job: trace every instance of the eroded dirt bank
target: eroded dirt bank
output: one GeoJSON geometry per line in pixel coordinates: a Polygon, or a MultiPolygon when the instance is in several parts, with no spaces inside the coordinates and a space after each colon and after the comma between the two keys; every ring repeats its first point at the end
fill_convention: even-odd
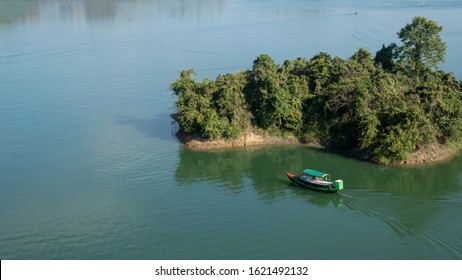
{"type": "MultiPolygon", "coordinates": [[[[266,145],[304,145],[312,147],[324,148],[329,149],[317,143],[303,143],[293,136],[287,137],[282,137],[266,134],[258,134],[253,132],[249,132],[237,139],[229,140],[222,139],[216,140],[201,140],[184,134],[178,133],[178,137],[185,146],[192,149],[199,150],[219,149],[237,147],[261,146],[266,145]]],[[[392,163],[389,165],[416,165],[437,162],[447,160],[456,155],[459,150],[455,148],[448,147],[440,144],[431,144],[411,153],[407,159],[402,161],[392,163]]],[[[360,153],[353,153],[345,150],[344,153],[362,160],[367,160],[367,157],[360,153]]]]}

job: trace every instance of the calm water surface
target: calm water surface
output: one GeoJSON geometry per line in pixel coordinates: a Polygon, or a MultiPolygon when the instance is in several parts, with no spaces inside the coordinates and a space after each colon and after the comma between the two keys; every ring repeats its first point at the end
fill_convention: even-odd
{"type": "Polygon", "coordinates": [[[197,0],[141,0],[137,1],[87,0],[3,1],[0,8],[0,259],[462,259],[462,154],[444,163],[414,167],[382,167],[301,146],[256,148],[201,152],[185,150],[174,136],[176,127],[169,117],[174,111],[174,100],[168,88],[181,69],[194,68],[202,78],[249,68],[257,55],[267,53],[279,63],[301,56],[310,57],[322,51],[347,58],[362,46],[375,53],[382,45],[398,41],[396,32],[415,16],[422,15],[435,20],[445,27],[441,35],[448,46],[446,62],[440,67],[462,79],[462,1],[308,0],[197,0]],[[306,167],[322,170],[344,180],[346,189],[339,195],[318,193],[290,185],[282,170],[297,172],[306,167]]]}

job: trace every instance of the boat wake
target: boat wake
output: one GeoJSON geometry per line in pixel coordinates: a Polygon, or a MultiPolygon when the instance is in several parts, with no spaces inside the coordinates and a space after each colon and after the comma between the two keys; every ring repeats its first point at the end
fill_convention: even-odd
{"type": "MultiPolygon", "coordinates": [[[[382,223],[388,227],[401,240],[404,247],[408,247],[409,251],[423,250],[430,247],[433,254],[428,256],[422,255],[421,258],[438,258],[439,255],[443,258],[450,256],[455,259],[460,259],[462,256],[462,241],[456,228],[436,231],[435,228],[442,229],[434,224],[439,222],[438,209],[444,209],[442,202],[433,200],[420,200],[412,198],[393,195],[388,193],[374,192],[349,189],[340,193],[344,205],[348,209],[366,216],[382,223]]],[[[441,221],[444,225],[448,225],[448,221],[441,221]]]]}

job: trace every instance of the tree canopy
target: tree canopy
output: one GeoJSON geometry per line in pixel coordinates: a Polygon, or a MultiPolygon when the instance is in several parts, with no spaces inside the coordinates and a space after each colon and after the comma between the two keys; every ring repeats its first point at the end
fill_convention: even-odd
{"type": "Polygon", "coordinates": [[[418,75],[427,68],[435,68],[440,63],[444,61],[446,50],[446,44],[442,40],[439,33],[442,31],[443,27],[438,25],[435,21],[427,19],[421,16],[413,18],[411,23],[405,26],[397,33],[403,44],[400,48],[400,58],[403,59],[407,66],[418,75]]]}
{"type": "Polygon", "coordinates": [[[280,66],[269,55],[263,54],[254,60],[251,70],[218,76],[215,81],[208,79],[197,81],[193,70],[182,70],[179,78],[170,87],[178,99],[176,105],[179,114],[178,121],[183,132],[207,139],[238,138],[246,129],[260,128],[279,135],[291,134],[306,142],[315,141],[337,149],[358,151],[372,161],[383,163],[405,160],[411,152],[431,143],[449,144],[459,143],[462,130],[462,87],[453,74],[434,69],[444,59],[445,45],[439,36],[441,29],[435,22],[417,16],[398,33],[403,42],[401,46],[394,43],[378,51],[374,57],[368,50],[358,49],[350,58],[333,57],[326,53],[319,53],[310,59],[300,58],[285,61],[280,66]]]}

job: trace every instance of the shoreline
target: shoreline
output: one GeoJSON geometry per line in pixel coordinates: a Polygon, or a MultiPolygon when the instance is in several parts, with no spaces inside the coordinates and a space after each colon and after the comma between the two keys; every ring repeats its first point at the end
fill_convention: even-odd
{"type": "MultiPolygon", "coordinates": [[[[221,149],[230,148],[247,147],[258,146],[281,145],[300,145],[315,146],[313,143],[312,145],[300,142],[298,139],[292,136],[284,137],[274,136],[266,133],[262,134],[253,132],[248,132],[241,136],[235,139],[224,139],[210,140],[200,139],[196,137],[189,135],[180,131],[175,134],[182,144],[188,148],[196,150],[206,150],[221,149]]],[[[322,147],[320,144],[316,147],[322,147]]]]}
{"type": "MultiPolygon", "coordinates": [[[[227,140],[229,139],[207,140],[198,138],[180,131],[177,132],[176,135],[180,142],[187,148],[195,150],[214,150],[231,148],[250,147],[278,145],[299,145],[314,148],[323,149],[331,152],[348,156],[352,158],[368,162],[379,165],[385,165],[371,160],[367,155],[359,151],[352,150],[348,151],[344,151],[336,149],[332,149],[316,142],[310,142],[306,143],[302,142],[293,136],[284,137],[272,135],[266,132],[261,131],[257,132],[248,129],[244,135],[235,139],[227,140]]],[[[408,159],[385,164],[389,166],[407,166],[431,164],[449,160],[455,156],[461,150],[454,147],[445,146],[441,144],[434,143],[425,146],[409,154],[408,159]]]]}
{"type": "Polygon", "coordinates": [[[390,165],[398,165],[407,166],[418,165],[431,164],[438,163],[450,160],[457,155],[460,150],[456,148],[452,147],[445,146],[441,144],[432,143],[428,145],[409,154],[408,159],[393,163],[390,165]]]}

